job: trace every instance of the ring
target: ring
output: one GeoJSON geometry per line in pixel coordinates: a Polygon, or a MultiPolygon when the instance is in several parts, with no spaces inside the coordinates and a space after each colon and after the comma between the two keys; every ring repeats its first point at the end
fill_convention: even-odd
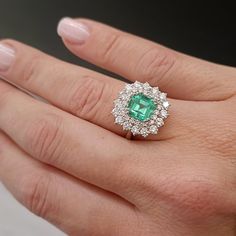
{"type": "Polygon", "coordinates": [[[114,102],[114,109],[112,110],[115,120],[115,124],[121,125],[123,128],[123,130],[130,131],[134,135],[141,135],[146,138],[149,134],[157,134],[160,127],[164,126],[164,121],[168,116],[168,108],[171,106],[167,99],[167,94],[160,91],[158,87],[152,87],[147,83],[141,83],[137,81],[132,84],[126,84],[124,89],[119,93],[118,98],[114,102]]]}

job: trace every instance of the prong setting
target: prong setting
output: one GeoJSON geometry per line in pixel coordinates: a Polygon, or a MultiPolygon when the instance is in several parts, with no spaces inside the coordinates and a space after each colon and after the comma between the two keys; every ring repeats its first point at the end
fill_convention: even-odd
{"type": "Polygon", "coordinates": [[[115,118],[115,123],[121,125],[123,128],[123,130],[130,131],[134,135],[140,135],[146,137],[151,134],[156,135],[159,129],[164,125],[164,121],[168,116],[168,110],[170,105],[167,99],[167,94],[160,91],[158,87],[152,87],[147,83],[136,82],[132,84],[126,84],[124,89],[119,93],[118,98],[114,102],[114,109],[111,111],[115,118]]]}

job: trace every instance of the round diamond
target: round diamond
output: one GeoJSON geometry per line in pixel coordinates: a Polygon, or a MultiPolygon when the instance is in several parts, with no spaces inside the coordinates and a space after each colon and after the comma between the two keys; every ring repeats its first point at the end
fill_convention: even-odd
{"type": "Polygon", "coordinates": [[[145,127],[141,129],[140,133],[141,133],[143,137],[146,137],[148,134],[148,129],[145,127]]]}
{"type": "Polygon", "coordinates": [[[131,130],[129,129],[133,126],[132,125],[129,121],[125,121],[127,122],[124,122],[123,127],[124,130],[131,130]]]}
{"type": "Polygon", "coordinates": [[[115,116],[120,114],[119,110],[114,108],[112,111],[112,114],[115,115],[115,116]]]}
{"type": "Polygon", "coordinates": [[[117,118],[116,116],[115,123],[120,124],[122,124],[123,120],[124,120],[122,116],[118,116],[117,118]]]}
{"type": "Polygon", "coordinates": [[[158,118],[157,121],[157,126],[160,127],[164,125],[164,121],[160,118],[158,118]]]}
{"type": "Polygon", "coordinates": [[[155,124],[155,120],[151,119],[153,120],[150,120],[149,124],[151,125],[155,124]]]}
{"type": "Polygon", "coordinates": [[[153,88],[152,91],[153,95],[157,95],[159,91],[159,89],[157,88],[153,88]]]}
{"type": "Polygon", "coordinates": [[[135,135],[139,133],[139,128],[137,126],[133,126],[131,130],[132,134],[135,135]]]}
{"type": "Polygon", "coordinates": [[[128,93],[132,90],[132,85],[128,84],[128,86],[127,84],[125,88],[128,93]]]}
{"type": "Polygon", "coordinates": [[[161,93],[160,96],[161,101],[162,100],[166,100],[166,93],[161,93]]]}
{"type": "Polygon", "coordinates": [[[163,107],[167,109],[169,107],[169,103],[170,102],[166,101],[164,102],[163,103],[163,107]]]}
{"type": "Polygon", "coordinates": [[[150,127],[150,132],[153,134],[157,134],[158,129],[157,126],[153,125],[150,127]]]}
{"type": "Polygon", "coordinates": [[[154,120],[158,119],[157,118],[157,115],[153,115],[152,118],[154,120]]]}
{"type": "Polygon", "coordinates": [[[163,118],[167,118],[168,114],[166,110],[162,110],[161,113],[161,115],[163,118]]]}
{"type": "Polygon", "coordinates": [[[142,84],[136,81],[134,84],[134,87],[138,89],[141,88],[142,88],[142,84]]]}
{"type": "Polygon", "coordinates": [[[158,116],[160,113],[160,111],[159,110],[155,110],[154,113],[154,115],[158,116]]]}

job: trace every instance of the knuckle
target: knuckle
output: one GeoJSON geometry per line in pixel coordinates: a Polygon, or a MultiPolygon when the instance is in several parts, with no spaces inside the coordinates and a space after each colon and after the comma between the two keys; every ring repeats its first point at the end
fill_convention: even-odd
{"type": "Polygon", "coordinates": [[[53,186],[51,183],[51,179],[49,175],[38,175],[40,176],[35,176],[27,179],[27,180],[22,181],[21,188],[21,196],[22,202],[30,211],[39,216],[45,218],[47,218],[54,209],[53,208],[53,203],[51,195],[51,187],[53,186]]]}
{"type": "Polygon", "coordinates": [[[167,80],[166,82],[167,74],[170,73],[176,62],[176,55],[173,53],[171,51],[155,47],[148,50],[140,57],[134,68],[134,73],[138,79],[138,80],[143,81],[148,81],[152,84],[161,84],[163,79],[164,81],[165,79],[165,83],[169,83],[168,82],[167,80]]]}
{"type": "Polygon", "coordinates": [[[117,51],[120,47],[120,44],[121,46],[124,39],[124,36],[116,33],[112,33],[114,34],[109,34],[109,36],[104,39],[104,43],[103,44],[104,46],[98,49],[98,56],[100,60],[103,65],[112,63],[115,59],[116,54],[117,56],[117,51]]]}
{"type": "MultiPolygon", "coordinates": [[[[210,169],[208,165],[198,169],[194,167],[185,167],[185,169],[176,169],[170,172],[164,174],[158,175],[155,170],[160,168],[153,165],[150,168],[150,163],[145,162],[143,158],[139,160],[134,158],[131,163],[125,163],[125,157],[124,160],[116,165],[118,169],[114,172],[118,180],[117,185],[121,187],[122,185],[122,190],[136,201],[136,204],[141,206],[144,204],[147,211],[153,211],[157,203],[157,199],[161,201],[172,208],[175,212],[179,212],[184,217],[192,217],[193,220],[197,220],[200,217],[206,217],[221,212],[230,212],[235,208],[235,204],[230,199],[231,194],[235,194],[232,188],[233,183],[232,176],[224,176],[218,171],[217,167],[210,169]],[[224,185],[227,180],[228,186],[224,185]],[[145,171],[145,169],[149,169],[150,171],[145,171]]],[[[226,166],[223,167],[227,170],[226,166]]]]}
{"type": "Polygon", "coordinates": [[[13,79],[23,84],[23,85],[28,83],[33,79],[39,76],[42,72],[42,66],[45,65],[45,59],[47,59],[47,55],[43,53],[38,50],[30,48],[27,46],[21,43],[11,39],[5,39],[1,42],[11,45],[18,51],[17,56],[14,63],[9,72],[14,74],[13,79]]]}
{"type": "Polygon", "coordinates": [[[40,117],[42,118],[36,120],[30,125],[29,126],[26,132],[26,135],[25,139],[27,147],[33,154],[37,159],[44,161],[47,163],[55,164],[58,160],[60,152],[59,147],[61,142],[62,136],[62,118],[54,114],[49,113],[51,114],[45,114],[44,117],[40,117]]]}
{"type": "Polygon", "coordinates": [[[41,66],[45,60],[45,58],[42,53],[36,52],[34,52],[30,57],[26,58],[24,62],[23,63],[28,66],[24,66],[22,70],[22,64],[19,63],[19,70],[15,69],[18,71],[22,71],[20,76],[18,76],[18,78],[23,84],[27,84],[31,82],[31,80],[35,79],[40,75],[42,70],[40,69],[42,68],[41,66]]]}
{"type": "Polygon", "coordinates": [[[88,76],[86,76],[83,80],[78,82],[75,87],[74,90],[69,98],[69,107],[71,112],[77,116],[82,118],[88,120],[94,119],[97,115],[98,112],[101,108],[103,103],[105,102],[107,94],[105,90],[106,90],[106,84],[105,82],[94,79],[88,76]]]}
{"type": "Polygon", "coordinates": [[[215,207],[213,205],[211,200],[216,199],[217,193],[218,192],[215,183],[211,183],[211,182],[207,180],[193,179],[186,179],[188,180],[184,180],[178,181],[174,186],[172,185],[168,185],[172,188],[170,192],[168,188],[167,188],[165,193],[168,197],[172,204],[176,205],[187,213],[191,213],[198,214],[203,216],[205,214],[211,214],[215,207]]]}
{"type": "Polygon", "coordinates": [[[202,127],[202,123],[197,125],[195,132],[198,139],[199,145],[204,147],[210,150],[215,152],[217,155],[217,157],[223,157],[226,159],[230,158],[235,157],[236,153],[236,129],[234,117],[229,116],[228,113],[225,115],[221,112],[217,117],[216,113],[214,117],[214,122],[208,122],[207,127],[209,128],[202,127]]]}
{"type": "Polygon", "coordinates": [[[148,190],[149,194],[152,198],[151,202],[155,201],[156,198],[159,197],[174,209],[178,211],[183,217],[187,216],[188,218],[197,219],[207,217],[215,214],[221,212],[227,212],[233,205],[227,203],[226,197],[223,197],[222,192],[227,191],[224,187],[223,180],[218,176],[213,175],[208,173],[190,173],[189,174],[187,170],[184,174],[176,176],[169,176],[156,183],[154,179],[151,181],[146,181],[146,189],[148,190]]]}

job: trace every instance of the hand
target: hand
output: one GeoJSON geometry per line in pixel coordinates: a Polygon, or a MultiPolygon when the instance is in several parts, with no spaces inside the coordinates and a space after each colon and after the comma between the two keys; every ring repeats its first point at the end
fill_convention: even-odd
{"type": "Polygon", "coordinates": [[[171,105],[170,116],[158,135],[151,136],[145,140],[138,138],[131,140],[126,139],[126,132],[116,125],[111,114],[113,103],[124,83],[93,71],[63,62],[13,40],[3,40],[0,45],[0,75],[6,80],[24,89],[45,99],[48,103],[42,102],[31,97],[5,82],[0,82],[0,172],[0,178],[16,198],[34,213],[49,221],[70,235],[127,235],[164,236],[175,235],[220,236],[236,235],[236,123],[236,69],[207,62],[190,57],[145,40],[89,20],[81,20],[63,19],[59,25],[58,31],[69,50],[84,59],[133,81],[146,81],[168,93],[171,105]]]}

